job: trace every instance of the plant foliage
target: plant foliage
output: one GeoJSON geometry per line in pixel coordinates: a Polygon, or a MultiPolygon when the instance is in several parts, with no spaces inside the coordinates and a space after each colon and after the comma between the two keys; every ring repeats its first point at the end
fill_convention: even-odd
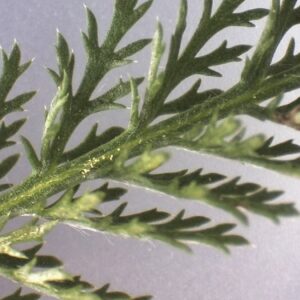
{"type": "MultiPolygon", "coordinates": [[[[223,0],[214,12],[212,0],[203,0],[203,11],[192,35],[184,46],[182,41],[187,25],[188,1],[181,0],[177,22],[170,43],[170,50],[166,53],[162,24],[158,23],[153,39],[138,39],[123,47],[119,46],[129,30],[143,17],[152,4],[151,0],[138,4],[137,0],[115,0],[114,14],[105,38],[99,40],[97,20],[92,11],[86,7],[87,29],[82,35],[87,58],[84,73],[79,87],[75,90],[73,83],[75,56],[62,34],[58,31],[56,45],[57,69],[47,69],[57,88],[46,114],[39,153],[27,137],[20,137],[33,171],[21,184],[15,186],[4,182],[0,184],[0,214],[1,222],[0,245],[0,275],[34,290],[31,294],[23,295],[21,289],[2,300],[36,300],[43,294],[66,300],[75,299],[91,300],[126,299],[147,300],[150,296],[135,298],[120,292],[110,292],[108,284],[99,289],[64,271],[61,261],[53,257],[38,254],[46,235],[58,222],[84,229],[144,239],[155,239],[187,251],[191,250],[189,243],[208,244],[228,252],[231,246],[246,245],[247,240],[233,231],[239,222],[249,223],[247,212],[261,215],[277,222],[283,217],[299,215],[294,203],[275,201],[284,191],[270,190],[258,183],[245,183],[240,177],[230,178],[225,174],[211,173],[201,169],[163,172],[159,169],[171,159],[169,153],[161,148],[175,147],[243,162],[293,176],[300,176],[300,146],[289,140],[274,144],[274,137],[267,137],[259,132],[247,137],[240,116],[244,115],[285,125],[298,130],[300,126],[300,98],[282,105],[282,98],[285,93],[299,88],[300,54],[295,53],[295,40],[291,40],[283,57],[276,62],[272,61],[275,51],[288,30],[300,22],[300,7],[296,7],[296,0],[273,0],[270,10],[258,8],[244,11],[238,10],[245,0],[223,0]],[[244,27],[254,26],[254,21],[267,16],[266,27],[252,55],[245,60],[240,81],[226,91],[217,89],[202,90],[202,77],[223,75],[213,67],[242,60],[241,56],[249,51],[250,45],[228,46],[226,39],[215,49],[204,55],[199,54],[208,41],[221,31],[231,26],[244,27]],[[183,210],[174,215],[156,208],[133,213],[127,213],[127,203],[120,200],[127,191],[120,187],[112,187],[110,181],[139,186],[173,196],[183,201],[200,201],[227,212],[234,218],[233,222],[217,224],[203,215],[186,216],[183,210]],[[127,126],[110,128],[99,134],[96,123],[79,144],[72,149],[66,147],[76,128],[88,117],[96,113],[127,108],[120,100],[126,96],[132,97],[131,112],[127,126]],[[151,43],[152,49],[148,74],[143,77],[116,80],[111,88],[102,94],[95,95],[97,86],[111,70],[130,64],[134,55],[151,43]],[[188,91],[173,100],[170,95],[179,84],[193,75],[199,77],[188,91]],[[2,230],[10,220],[24,215],[33,217],[26,224],[10,232],[2,230]],[[96,189],[82,193],[80,187],[82,183],[92,179],[103,180],[96,189]],[[112,203],[111,211],[101,209],[106,202],[112,203]],[[33,242],[33,246],[22,248],[15,246],[33,242]],[[145,91],[141,93],[139,85],[146,81],[145,91]],[[49,204],[48,198],[58,194],[55,201],[49,204]],[[268,105],[260,105],[264,100],[270,100],[268,105]],[[287,159],[290,154],[297,155],[297,158],[287,159]],[[164,55],[167,62],[161,63],[164,55]]],[[[9,94],[18,78],[27,70],[32,61],[22,64],[19,45],[15,43],[9,55],[2,49],[2,74],[0,78],[0,150],[15,145],[13,139],[26,120],[20,119],[8,124],[4,119],[9,114],[20,110],[36,93],[27,92],[10,99],[9,94]]],[[[13,154],[0,161],[0,180],[4,178],[17,163],[19,154],[13,154]]]]}

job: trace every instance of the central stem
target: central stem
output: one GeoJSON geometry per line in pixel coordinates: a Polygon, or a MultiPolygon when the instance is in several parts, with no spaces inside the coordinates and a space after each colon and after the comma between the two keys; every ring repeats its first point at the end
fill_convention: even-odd
{"type": "Polygon", "coordinates": [[[21,184],[1,196],[0,201],[0,215],[32,213],[35,209],[43,206],[43,200],[63,190],[68,189],[89,179],[96,169],[99,176],[105,176],[113,166],[114,159],[120,154],[120,147],[131,147],[139,143],[136,139],[129,139],[130,132],[125,132],[125,133],[116,138],[112,141],[72,161],[63,164],[54,169],[37,174],[31,176],[21,184]]]}
{"type": "MultiPolygon", "coordinates": [[[[43,207],[43,201],[61,191],[68,189],[85,181],[93,178],[93,174],[97,173],[97,178],[105,178],[114,167],[114,163],[123,151],[129,151],[129,158],[141,154],[145,149],[146,144],[150,144],[152,150],[165,146],[173,144],[174,136],[179,137],[180,133],[192,127],[198,122],[208,122],[214,113],[218,112],[220,117],[225,117],[238,107],[257,102],[256,96],[259,90],[256,86],[251,89],[244,84],[238,84],[231,89],[223,94],[210,99],[202,104],[195,106],[188,110],[142,130],[135,132],[128,130],[111,141],[97,148],[78,158],[60,165],[56,169],[37,174],[31,176],[21,184],[12,189],[0,197],[0,215],[13,214],[31,213],[37,208],[43,207]]],[[[265,85],[261,91],[264,95],[264,100],[272,97],[274,92],[278,92],[276,88],[270,89],[265,85]]]]}

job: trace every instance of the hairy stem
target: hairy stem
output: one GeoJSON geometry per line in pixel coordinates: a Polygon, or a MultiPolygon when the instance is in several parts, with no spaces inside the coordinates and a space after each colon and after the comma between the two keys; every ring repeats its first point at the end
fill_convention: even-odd
{"type": "MultiPolygon", "coordinates": [[[[128,130],[121,135],[110,142],[72,161],[63,164],[59,166],[54,170],[46,171],[30,177],[21,184],[10,191],[2,195],[0,199],[0,215],[20,211],[25,213],[30,212],[30,208],[39,204],[39,202],[61,191],[74,186],[88,179],[92,178],[92,174],[97,171],[97,177],[104,177],[114,166],[114,162],[122,152],[122,150],[131,151],[130,156],[137,155],[141,153],[140,145],[149,144],[154,149],[171,143],[172,138],[172,132],[183,130],[198,122],[204,121],[211,116],[210,105],[201,105],[189,111],[150,127],[137,133],[128,130]]],[[[252,92],[245,90],[244,93],[240,93],[244,88],[238,85],[222,97],[215,97],[214,102],[219,107],[219,111],[225,114],[237,104],[249,101],[252,97],[252,92]],[[239,95],[234,98],[230,97],[234,95],[239,95]]]]}

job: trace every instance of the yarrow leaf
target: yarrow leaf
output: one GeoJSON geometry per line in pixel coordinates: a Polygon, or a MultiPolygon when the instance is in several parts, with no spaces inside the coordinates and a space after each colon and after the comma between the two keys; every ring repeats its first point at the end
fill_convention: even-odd
{"type": "MultiPolygon", "coordinates": [[[[300,176],[300,146],[290,139],[278,142],[275,136],[268,137],[258,131],[249,137],[240,116],[246,114],[262,121],[267,120],[300,130],[299,98],[283,104],[283,94],[299,88],[300,55],[295,51],[296,40],[291,39],[286,52],[278,61],[274,61],[275,52],[289,29],[300,23],[300,8],[296,6],[296,0],[273,0],[270,10],[260,8],[238,11],[245,0],[222,0],[217,8],[213,11],[214,0],[203,1],[203,11],[194,30],[184,45],[183,41],[188,19],[188,0],[181,0],[177,20],[167,53],[162,23],[158,22],[153,39],[142,37],[121,45],[127,34],[149,9],[153,1],[116,0],[110,27],[105,36],[100,36],[96,15],[85,5],[87,28],[82,34],[86,55],[84,71],[78,87],[74,88],[75,56],[66,39],[58,30],[56,45],[57,69],[47,69],[58,90],[45,113],[45,121],[40,150],[26,137],[20,137],[33,172],[23,181],[13,188],[7,177],[18,161],[19,154],[11,153],[0,162],[1,191],[9,189],[0,196],[0,230],[12,219],[25,215],[33,219],[16,229],[0,233],[0,275],[34,290],[32,294],[22,295],[20,290],[3,299],[36,300],[43,294],[59,299],[110,300],[149,300],[149,296],[134,298],[122,292],[110,292],[107,284],[99,289],[64,270],[60,261],[54,257],[38,254],[49,231],[59,222],[77,228],[141,239],[157,240],[191,252],[191,243],[211,245],[227,252],[234,246],[246,245],[248,240],[232,231],[238,225],[227,221],[219,223],[201,214],[188,215],[183,209],[174,215],[157,207],[129,213],[128,202],[120,200],[127,190],[122,187],[112,186],[110,181],[139,186],[184,200],[203,202],[226,211],[242,223],[248,224],[248,212],[264,216],[276,222],[282,218],[299,215],[294,203],[276,201],[284,192],[265,188],[263,184],[245,181],[238,175],[232,178],[225,174],[203,171],[201,164],[197,170],[161,171],[172,158],[166,147],[175,147],[261,167],[289,175],[300,176]],[[240,80],[226,91],[216,87],[205,89],[203,79],[208,76],[221,77],[221,73],[215,66],[239,62],[250,49],[250,45],[233,45],[224,37],[217,48],[203,51],[209,41],[231,26],[253,27],[255,21],[268,15],[266,26],[251,56],[246,58],[240,80]],[[134,55],[153,41],[148,73],[141,76],[109,81],[113,84],[104,92],[98,87],[110,72],[134,61],[134,55]],[[130,109],[128,123],[121,126],[99,127],[102,111],[130,109]],[[84,138],[71,148],[67,148],[76,129],[91,116],[96,114],[97,119],[84,138]],[[186,92],[176,97],[171,96],[175,89],[192,76],[198,77],[186,92]],[[94,190],[82,192],[84,181],[91,180],[104,181],[94,190]],[[131,106],[127,107],[123,99],[131,95],[131,106]],[[27,242],[35,244],[24,249],[27,242]]],[[[15,145],[14,137],[24,124],[25,118],[8,123],[3,119],[12,112],[22,111],[25,104],[34,96],[36,92],[27,92],[11,98],[10,93],[15,83],[32,62],[21,64],[21,50],[16,42],[8,55],[2,48],[2,73],[0,79],[0,150],[15,145]]]]}

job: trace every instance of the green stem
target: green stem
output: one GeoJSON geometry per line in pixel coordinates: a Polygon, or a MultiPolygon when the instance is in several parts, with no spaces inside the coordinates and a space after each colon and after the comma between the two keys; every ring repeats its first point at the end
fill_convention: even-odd
{"type": "MultiPolygon", "coordinates": [[[[173,139],[172,133],[179,134],[199,122],[204,122],[208,120],[216,110],[223,116],[227,115],[232,111],[246,103],[255,102],[253,98],[258,89],[254,87],[250,91],[245,84],[239,83],[227,92],[193,108],[136,133],[127,130],[122,134],[108,143],[72,161],[63,164],[59,166],[54,170],[31,176],[21,184],[0,197],[0,216],[9,213],[26,213],[30,212],[30,208],[60,191],[70,188],[87,180],[92,178],[93,174],[97,173],[97,177],[105,177],[114,166],[114,161],[123,150],[132,149],[131,156],[140,154],[145,147],[144,144],[149,144],[153,149],[170,144],[173,139]]],[[[257,164],[260,161],[253,160],[249,163],[257,164]]],[[[263,167],[269,167],[265,162],[263,167]]]]}
{"type": "MultiPolygon", "coordinates": [[[[119,154],[119,147],[129,146],[129,142],[125,143],[131,133],[126,131],[125,133],[108,143],[73,161],[67,162],[57,167],[55,170],[47,171],[31,176],[18,186],[1,196],[0,201],[0,215],[4,215],[8,213],[15,214],[29,213],[31,208],[41,204],[40,202],[61,191],[72,187],[89,179],[92,172],[96,170],[98,174],[101,170],[101,175],[105,176],[109,169],[113,167],[113,161],[119,154]]],[[[138,144],[138,140],[135,139],[132,143],[138,144]]]]}
{"type": "MultiPolygon", "coordinates": [[[[47,171],[31,176],[20,185],[14,188],[0,197],[0,216],[9,213],[26,213],[30,212],[30,208],[39,204],[39,202],[44,200],[56,193],[74,186],[90,178],[97,169],[97,176],[104,177],[114,165],[114,161],[123,150],[133,149],[135,154],[139,154],[139,145],[149,144],[153,146],[157,143],[161,144],[162,134],[167,141],[172,139],[171,135],[172,131],[181,129],[191,125],[194,120],[200,121],[202,119],[208,118],[211,114],[211,109],[198,109],[189,113],[190,118],[186,118],[183,113],[166,121],[164,121],[145,130],[140,130],[138,134],[128,131],[125,132],[110,142],[72,161],[63,164],[59,166],[54,170],[47,171]],[[167,122],[166,126],[160,125],[167,122]]],[[[226,109],[227,106],[232,107],[233,104],[224,100],[223,104],[220,108],[226,109]]],[[[220,99],[215,100],[220,103],[220,99]]]]}

